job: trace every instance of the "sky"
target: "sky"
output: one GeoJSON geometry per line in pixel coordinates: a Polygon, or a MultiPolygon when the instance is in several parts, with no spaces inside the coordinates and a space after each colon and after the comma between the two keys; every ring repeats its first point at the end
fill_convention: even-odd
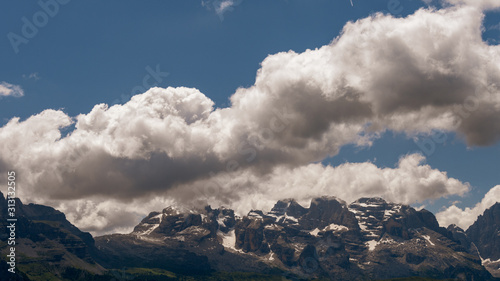
{"type": "Polygon", "coordinates": [[[23,201],[50,205],[66,213],[69,220],[82,229],[97,234],[129,231],[147,214],[174,204],[183,209],[206,204],[231,207],[243,215],[251,209],[270,209],[277,200],[292,197],[307,205],[311,198],[329,194],[351,202],[362,196],[377,196],[434,212],[443,227],[453,222],[465,229],[500,196],[500,89],[500,1],[494,0],[351,0],[203,0],[100,1],[44,0],[36,1],[10,1],[0,4],[0,131],[0,188],[5,194],[7,170],[18,173],[18,195],[23,201]]]}

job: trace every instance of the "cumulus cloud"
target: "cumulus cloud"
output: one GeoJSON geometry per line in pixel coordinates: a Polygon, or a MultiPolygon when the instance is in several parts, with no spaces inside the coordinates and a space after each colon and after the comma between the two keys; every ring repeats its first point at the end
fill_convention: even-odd
{"type": "Polygon", "coordinates": [[[14,97],[20,97],[24,96],[24,92],[20,85],[15,85],[2,81],[4,82],[0,82],[0,98],[3,97],[11,96],[14,97]]]}
{"type": "Polygon", "coordinates": [[[98,197],[90,199],[82,199],[70,201],[59,201],[47,202],[66,214],[68,220],[75,224],[82,230],[90,232],[94,235],[100,235],[114,233],[130,233],[137,224],[151,211],[160,211],[167,206],[173,206],[175,202],[171,199],[162,197],[146,198],[139,198],[126,202],[115,200],[104,200],[98,197]]]}
{"type": "Polygon", "coordinates": [[[500,8],[500,2],[496,0],[444,0],[444,2],[454,5],[465,5],[475,7],[483,10],[487,10],[496,9],[500,8]]]}
{"type": "Polygon", "coordinates": [[[500,101],[498,90],[500,75],[498,64],[499,47],[487,45],[481,38],[482,13],[470,8],[435,10],[420,10],[405,19],[379,15],[345,25],[341,35],[328,46],[298,54],[291,51],[270,56],[264,60],[258,73],[255,86],[251,88],[238,90],[232,98],[234,107],[257,111],[249,100],[259,97],[269,105],[275,106],[285,100],[289,102],[300,122],[289,133],[296,139],[315,139],[328,134],[332,124],[370,124],[367,130],[379,130],[383,128],[410,133],[417,132],[427,132],[433,129],[456,131],[465,137],[470,145],[486,145],[496,142],[500,136],[498,130],[485,129],[485,122],[491,124],[497,121],[500,101]]]}
{"type": "Polygon", "coordinates": [[[245,215],[252,209],[270,210],[279,199],[293,198],[305,206],[309,205],[311,199],[325,195],[333,195],[350,202],[362,197],[382,197],[389,201],[410,204],[453,195],[462,195],[470,189],[469,183],[463,183],[456,179],[450,178],[443,172],[424,164],[425,159],[420,153],[403,156],[394,168],[380,168],[370,162],[360,163],[346,163],[336,167],[315,164],[289,169],[282,167],[263,177],[247,171],[237,171],[232,173],[220,174],[209,179],[201,180],[189,185],[180,185],[163,196],[153,196],[149,198],[135,198],[128,202],[113,200],[104,200],[99,198],[81,199],[69,202],[62,202],[55,201],[50,203],[67,214],[69,219],[83,229],[98,234],[110,232],[130,232],[137,222],[149,212],[173,205],[181,209],[191,209],[206,205],[230,207],[240,215],[245,215]]]}
{"type": "MultiPolygon", "coordinates": [[[[252,87],[236,89],[228,108],[214,108],[214,103],[197,89],[183,88],[153,88],[122,105],[97,104],[90,113],[72,117],[61,111],[48,110],[24,120],[13,118],[0,131],[0,181],[5,169],[17,169],[24,188],[20,190],[21,197],[41,203],[45,200],[78,200],[111,199],[122,202],[154,197],[171,196],[182,199],[185,194],[192,194],[191,200],[206,199],[191,193],[205,183],[205,188],[214,188],[212,179],[231,182],[233,188],[223,188],[217,199],[222,204],[249,194],[247,201],[267,193],[255,186],[266,186],[260,179],[267,179],[267,189],[280,189],[281,180],[275,175],[296,173],[314,181],[306,175],[339,177],[339,171],[352,172],[350,180],[361,186],[348,185],[354,194],[382,195],[391,200],[410,202],[465,192],[465,185],[419,163],[424,159],[414,155],[404,158],[396,169],[380,170],[370,163],[358,164],[372,172],[373,178],[355,177],[354,173],[366,173],[357,166],[324,167],[313,163],[335,155],[345,144],[369,145],[384,131],[404,132],[411,135],[439,130],[457,132],[470,145],[489,145],[500,140],[500,47],[487,45],[481,38],[483,13],[470,7],[454,7],[440,10],[422,9],[403,19],[380,14],[346,24],[341,34],[328,45],[301,53],[290,51],[268,56],[262,63],[252,87]],[[61,129],[74,124],[75,130],[63,137],[61,129]]],[[[64,208],[78,221],[78,211],[95,209],[114,210],[109,203],[101,203],[100,207],[81,203],[81,209],[64,208]]],[[[350,192],[338,195],[349,200],[350,192]]],[[[101,229],[110,227],[103,223],[101,229]]]]}
{"type": "Polygon", "coordinates": [[[441,226],[446,227],[451,224],[455,224],[465,230],[471,225],[475,222],[478,216],[484,213],[484,211],[492,206],[497,202],[499,202],[500,194],[500,185],[497,185],[490,190],[484,197],[483,199],[472,208],[468,207],[462,209],[454,205],[454,204],[445,210],[435,214],[441,226]]]}
{"type": "Polygon", "coordinates": [[[279,200],[285,198],[293,198],[307,206],[311,199],[326,195],[333,195],[350,202],[354,201],[362,197],[381,197],[391,202],[396,202],[406,204],[412,204],[431,199],[435,199],[452,195],[462,195],[469,191],[469,184],[447,176],[446,172],[437,170],[424,163],[425,157],[420,154],[411,154],[401,157],[395,168],[380,168],[371,162],[357,163],[347,163],[334,167],[317,163],[290,169],[283,167],[277,168],[271,173],[264,176],[256,176],[246,171],[239,171],[216,176],[208,180],[199,181],[188,188],[181,186],[171,191],[170,195],[176,198],[184,206],[188,205],[197,206],[207,204],[218,206],[223,205],[233,208],[241,214],[245,214],[252,209],[259,209],[268,210],[279,200]],[[200,197],[200,201],[192,200],[200,197]]]}

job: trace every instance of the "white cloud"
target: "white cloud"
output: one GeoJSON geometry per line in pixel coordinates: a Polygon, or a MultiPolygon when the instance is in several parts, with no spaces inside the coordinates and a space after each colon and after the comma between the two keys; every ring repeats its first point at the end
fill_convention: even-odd
{"type": "Polygon", "coordinates": [[[447,208],[447,209],[436,214],[436,216],[441,226],[446,227],[451,224],[455,224],[465,230],[474,223],[479,215],[483,214],[485,210],[489,208],[497,202],[499,202],[500,194],[500,185],[497,185],[490,190],[484,197],[481,201],[471,208],[467,206],[465,209],[461,209],[457,206],[453,205],[447,208]]]}
{"type": "Polygon", "coordinates": [[[56,201],[52,202],[48,201],[46,202],[56,207],[67,215],[67,219],[76,225],[82,230],[90,232],[94,235],[102,235],[112,233],[130,233],[137,224],[148,214],[152,211],[160,211],[166,207],[173,204],[173,200],[160,197],[150,198],[142,198],[133,200],[126,202],[114,200],[104,200],[98,197],[90,199],[82,199],[64,202],[56,201]]]}
{"type": "MultiPolygon", "coordinates": [[[[154,197],[174,196],[181,199],[189,195],[189,200],[204,200],[204,194],[193,194],[199,185],[221,177],[236,187],[224,190],[217,202],[226,204],[234,198],[243,198],[248,206],[254,200],[263,200],[262,194],[307,196],[292,186],[302,186],[318,177],[327,182],[339,182],[348,188],[339,196],[349,200],[361,194],[383,196],[390,200],[413,202],[466,192],[466,185],[424,165],[419,165],[423,157],[413,155],[403,158],[397,169],[380,169],[369,163],[345,165],[334,168],[311,163],[336,155],[341,147],[347,144],[368,145],[386,130],[415,134],[441,130],[455,132],[464,137],[469,145],[489,145],[500,140],[500,47],[487,45],[481,38],[483,13],[474,8],[463,7],[440,10],[422,9],[404,19],[381,14],[346,24],[341,35],[328,45],[299,54],[291,51],[268,56],[262,63],[253,86],[238,89],[231,98],[231,107],[214,109],[214,102],[195,88],[153,88],[122,105],[96,105],[91,112],[73,118],[61,111],[48,110],[22,121],[15,117],[0,129],[0,183],[6,169],[16,169],[21,176],[19,180],[23,187],[18,193],[23,199],[41,203],[56,200],[89,200],[97,197],[104,201],[94,208],[115,211],[122,202],[154,197]],[[60,129],[75,124],[75,130],[63,138],[60,129]],[[283,191],[279,193],[267,193],[254,185],[283,191]],[[351,175],[349,180],[342,181],[338,170],[351,175]],[[294,182],[286,182],[280,176],[285,173],[294,182]],[[282,183],[289,189],[281,190],[282,183]],[[110,198],[116,203],[105,203],[110,198]],[[305,179],[296,178],[295,173],[305,179]]],[[[336,190],[319,183],[311,188],[311,196],[336,190]]],[[[86,225],[70,207],[64,207],[72,217],[86,225]]],[[[110,221],[102,221],[101,230],[110,228],[110,221]]],[[[93,210],[87,203],[81,203],[82,209],[93,210]]]]}
{"type": "Polygon", "coordinates": [[[240,4],[244,0],[202,0],[202,6],[206,7],[211,10],[212,8],[221,19],[223,19],[223,14],[227,12],[227,11],[231,11],[234,7],[240,4]]]}
{"type": "Polygon", "coordinates": [[[445,172],[434,169],[422,162],[426,159],[419,153],[403,156],[395,168],[380,168],[370,162],[360,163],[346,163],[336,167],[312,164],[292,169],[280,167],[264,177],[258,176],[248,171],[239,171],[232,173],[218,175],[210,179],[198,181],[188,185],[181,185],[161,196],[131,199],[127,202],[100,198],[82,199],[69,202],[48,202],[69,215],[68,219],[83,229],[98,234],[109,232],[130,232],[140,219],[153,210],[159,211],[167,206],[175,205],[179,208],[198,208],[206,205],[231,207],[241,215],[245,215],[252,209],[270,210],[277,200],[288,198],[294,198],[307,207],[311,199],[325,195],[333,195],[351,202],[361,197],[382,197],[389,201],[410,204],[453,195],[462,195],[469,190],[469,184],[448,177],[445,172]]]}
{"type": "Polygon", "coordinates": [[[500,2],[497,0],[445,0],[443,1],[454,5],[465,5],[480,8],[478,9],[487,10],[496,9],[500,8],[500,2]]]}
{"type": "Polygon", "coordinates": [[[310,164],[292,169],[281,167],[274,169],[272,173],[264,176],[257,176],[247,171],[238,171],[233,173],[221,174],[210,179],[191,184],[188,192],[186,186],[181,186],[167,193],[183,205],[198,206],[208,204],[215,206],[223,205],[233,208],[241,214],[245,214],[252,209],[258,209],[269,210],[278,200],[286,198],[293,198],[307,206],[311,199],[326,195],[333,195],[349,202],[355,201],[361,197],[381,197],[391,202],[396,202],[406,204],[415,204],[426,200],[446,197],[450,195],[463,195],[468,192],[470,187],[468,183],[463,183],[456,179],[448,177],[446,173],[432,168],[424,163],[425,159],[421,154],[411,154],[402,157],[395,168],[380,168],[371,162],[357,163],[346,163],[335,167],[318,164],[310,164]],[[198,197],[199,201],[193,199],[198,197]]]}
{"type": "Polygon", "coordinates": [[[234,5],[234,1],[230,0],[220,1],[218,8],[217,6],[216,11],[218,14],[222,14],[229,9],[234,5]]]}
{"type": "Polygon", "coordinates": [[[4,82],[0,82],[0,98],[3,97],[11,96],[14,97],[20,97],[24,96],[24,92],[20,85],[15,85],[2,81],[4,82]]]}

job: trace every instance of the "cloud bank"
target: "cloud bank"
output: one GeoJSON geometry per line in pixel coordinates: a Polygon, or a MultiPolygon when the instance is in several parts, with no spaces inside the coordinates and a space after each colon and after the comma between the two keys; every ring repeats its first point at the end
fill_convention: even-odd
{"type": "Polygon", "coordinates": [[[192,184],[178,186],[169,192],[169,198],[164,197],[138,198],[130,202],[122,202],[115,200],[103,200],[98,198],[77,200],[60,204],[59,208],[68,214],[68,218],[81,227],[97,234],[120,231],[129,232],[144,215],[153,210],[159,210],[172,205],[180,209],[198,208],[207,204],[231,208],[241,215],[246,215],[251,209],[270,210],[279,199],[294,198],[306,207],[312,199],[326,194],[336,196],[350,202],[362,197],[382,197],[390,201],[411,204],[452,195],[462,195],[469,191],[470,187],[468,183],[463,183],[456,179],[450,178],[443,172],[424,164],[425,159],[420,153],[403,156],[394,168],[380,168],[370,162],[360,163],[346,163],[335,167],[318,164],[312,164],[292,169],[281,167],[264,176],[257,176],[247,170],[218,175],[206,180],[199,180],[192,184]]]}
{"type": "Polygon", "coordinates": [[[457,6],[462,5],[479,8],[479,9],[484,10],[491,10],[500,8],[500,2],[496,0],[445,0],[444,2],[457,6]]]}
{"type": "MultiPolygon", "coordinates": [[[[422,9],[403,19],[380,14],[346,24],[340,35],[328,45],[301,53],[290,51],[268,56],[262,63],[253,86],[238,89],[231,98],[231,107],[214,109],[214,103],[197,89],[185,88],[153,88],[122,105],[97,104],[90,113],[72,117],[59,110],[46,110],[25,120],[13,117],[0,131],[0,181],[7,169],[16,169],[23,187],[19,194],[29,201],[50,202],[69,212],[77,223],[83,210],[93,210],[89,216],[105,216],[92,201],[111,213],[119,204],[155,197],[211,202],[214,193],[195,191],[218,188],[216,201],[226,205],[234,200],[282,196],[307,198],[328,193],[349,199],[358,194],[375,195],[405,203],[464,193],[469,186],[421,164],[422,156],[412,155],[403,158],[396,169],[379,169],[370,163],[342,165],[336,168],[311,163],[336,155],[341,147],[348,144],[369,145],[384,131],[404,132],[410,136],[439,130],[455,132],[471,146],[491,145],[500,139],[500,47],[488,45],[481,38],[483,14],[476,7],[460,6],[440,10],[422,9]],[[295,177],[296,172],[315,184],[304,194],[290,187],[295,183],[307,184],[295,177]],[[58,200],[83,200],[77,209],[58,200]],[[331,183],[328,188],[307,175],[313,175],[331,183]],[[73,124],[76,129],[62,137],[61,130],[73,124]],[[354,175],[363,174],[370,170],[371,179],[354,175]],[[287,186],[296,193],[287,193],[281,186],[287,186]],[[341,180],[341,172],[351,176],[341,180]],[[286,174],[294,183],[280,177],[286,174]],[[228,183],[214,184],[219,179],[228,183]],[[114,200],[112,204],[99,200],[114,200]]],[[[110,230],[110,224],[103,222],[97,231],[110,230]]],[[[129,213],[135,216],[145,210],[129,213]]]]}
{"type": "Polygon", "coordinates": [[[271,173],[264,176],[257,176],[246,171],[241,171],[215,176],[209,180],[201,181],[191,185],[189,189],[183,186],[170,191],[182,206],[191,204],[195,206],[201,203],[208,203],[217,206],[223,205],[231,207],[243,215],[251,209],[259,209],[268,210],[279,200],[285,198],[293,198],[307,206],[311,199],[324,195],[333,195],[350,202],[363,197],[382,197],[392,202],[398,202],[406,204],[412,204],[431,199],[435,199],[452,195],[462,195],[469,191],[470,187],[468,183],[463,183],[456,179],[448,177],[446,173],[432,168],[424,163],[425,157],[420,154],[411,154],[401,157],[395,168],[380,168],[371,162],[357,163],[345,163],[335,167],[318,164],[311,164],[291,169],[284,167],[277,168],[271,173]],[[193,201],[193,198],[209,198],[200,202],[193,201]]]}

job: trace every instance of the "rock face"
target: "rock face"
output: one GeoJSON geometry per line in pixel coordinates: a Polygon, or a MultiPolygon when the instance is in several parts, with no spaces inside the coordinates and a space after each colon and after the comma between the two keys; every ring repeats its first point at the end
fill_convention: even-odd
{"type": "Polygon", "coordinates": [[[478,252],[482,260],[484,266],[496,277],[500,277],[500,203],[496,203],[477,218],[476,222],[467,229],[466,234],[468,241],[465,243],[471,243],[469,247],[471,252],[478,252]]]}
{"type": "Polygon", "coordinates": [[[454,278],[460,280],[489,280],[493,277],[481,264],[479,257],[472,254],[457,235],[458,232],[440,227],[433,214],[425,210],[417,211],[409,206],[389,203],[380,198],[362,198],[348,205],[336,197],[320,197],[312,200],[309,208],[305,208],[292,199],[278,201],[270,211],[253,210],[243,217],[236,216],[232,210],[207,208],[185,212],[181,212],[173,208],[151,213],[130,234],[96,237],[96,244],[100,254],[99,262],[108,267],[126,266],[162,268],[176,272],[196,272],[200,274],[212,271],[244,271],[264,273],[280,272],[284,277],[325,278],[333,280],[371,280],[412,276],[436,278],[454,278]]]}
{"type": "Polygon", "coordinates": [[[489,258],[493,260],[497,260],[500,259],[500,203],[497,203],[485,211],[484,214],[479,216],[474,224],[469,227],[466,232],[467,236],[477,247],[483,258],[489,258]]]}
{"type": "MultiPolygon", "coordinates": [[[[81,231],[67,220],[64,214],[50,207],[33,204],[24,205],[19,199],[15,199],[16,216],[17,220],[15,233],[16,237],[16,250],[17,262],[16,266],[21,273],[19,275],[25,276],[23,280],[28,280],[24,273],[29,274],[35,263],[43,267],[42,273],[47,277],[52,276],[56,278],[60,278],[67,268],[77,268],[93,274],[100,274],[104,272],[104,268],[97,264],[92,257],[97,250],[95,246],[93,237],[88,233],[81,231]]],[[[0,240],[6,241],[9,236],[7,226],[7,220],[8,216],[6,200],[0,191],[0,217],[2,218],[0,222],[0,240]]],[[[10,246],[3,242],[0,247],[1,253],[6,255],[10,246]]]]}
{"type": "Polygon", "coordinates": [[[454,224],[448,226],[447,230],[452,234],[453,239],[459,243],[462,247],[470,253],[478,257],[479,258],[478,252],[476,248],[472,249],[471,247],[472,247],[470,239],[468,238],[466,233],[463,229],[459,227],[454,224]]]}

